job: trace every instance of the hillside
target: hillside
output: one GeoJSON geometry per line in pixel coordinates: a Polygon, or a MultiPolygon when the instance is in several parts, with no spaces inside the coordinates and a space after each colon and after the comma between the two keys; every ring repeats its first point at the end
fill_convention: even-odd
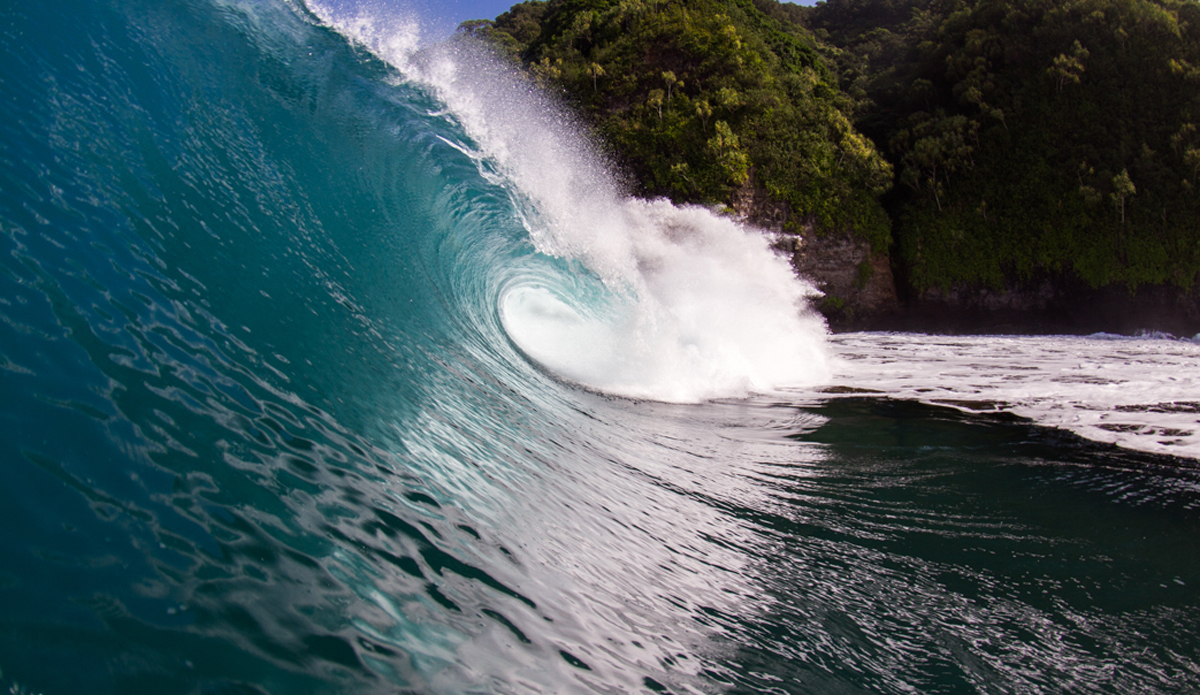
{"type": "Polygon", "coordinates": [[[1200,5],[1192,0],[828,0],[811,9],[768,1],[535,0],[517,5],[494,21],[467,22],[461,31],[489,41],[587,114],[600,137],[635,180],[640,194],[729,207],[756,221],[803,237],[793,245],[798,267],[821,281],[829,295],[822,309],[839,325],[921,324],[922,313],[967,313],[986,324],[990,315],[1027,331],[1071,316],[1080,305],[1119,305],[1128,311],[1160,310],[1175,331],[1200,323],[1196,286],[1200,263],[1200,5]],[[893,284],[904,307],[881,295],[879,283],[893,284]]]}
{"type": "Polygon", "coordinates": [[[829,1],[811,11],[808,22],[835,47],[843,87],[871,104],[858,124],[885,149],[898,174],[889,207],[894,223],[897,261],[912,291],[1018,287],[1049,278],[1095,288],[1119,285],[1131,291],[1147,285],[1192,289],[1200,269],[1200,81],[1200,3],[1138,0],[931,2],[829,1]]]}

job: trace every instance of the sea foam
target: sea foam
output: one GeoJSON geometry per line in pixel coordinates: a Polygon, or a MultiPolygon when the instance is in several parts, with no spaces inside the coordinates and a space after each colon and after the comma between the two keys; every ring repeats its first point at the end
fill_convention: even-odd
{"type": "Polygon", "coordinates": [[[567,281],[558,273],[516,273],[495,296],[503,329],[524,354],[559,377],[602,392],[634,398],[686,402],[813,385],[830,377],[826,324],[807,304],[817,289],[796,276],[787,260],[771,249],[768,235],[706,208],[637,199],[626,194],[613,170],[586,137],[574,116],[516,70],[493,58],[479,45],[461,39],[423,46],[416,25],[360,14],[344,16],[319,6],[314,9],[330,24],[396,68],[404,80],[430,90],[473,141],[481,172],[509,191],[536,252],[570,262],[566,267],[591,274],[606,290],[602,293],[578,293],[579,282],[567,281]]]}

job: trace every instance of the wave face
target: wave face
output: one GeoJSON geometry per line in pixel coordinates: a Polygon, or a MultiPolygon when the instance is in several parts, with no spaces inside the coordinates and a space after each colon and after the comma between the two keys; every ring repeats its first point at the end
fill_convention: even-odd
{"type": "MultiPolygon", "coordinates": [[[[455,44],[417,50],[414,29],[379,16],[339,13],[335,8],[312,5],[329,24],[397,69],[402,82],[431,92],[463,131],[452,145],[479,164],[479,174],[509,195],[497,212],[520,220],[481,231],[484,237],[471,243],[495,244],[490,235],[517,236],[521,244],[482,264],[468,259],[452,271],[489,279],[486,290],[462,297],[469,306],[498,307],[503,331],[525,355],[560,377],[604,393],[663,401],[688,402],[819,383],[829,377],[822,321],[806,307],[814,288],[794,276],[789,264],[769,249],[767,237],[700,208],[679,209],[664,201],[642,202],[623,194],[605,163],[588,145],[567,113],[534,89],[530,83],[469,45],[455,44]]],[[[486,326],[487,339],[499,338],[493,326],[486,326]]]]}
{"type": "Polygon", "coordinates": [[[342,15],[337,8],[275,0],[97,1],[7,4],[0,13],[0,418],[0,686],[14,693],[229,694],[547,692],[1176,692],[1200,681],[1200,567],[1193,548],[1200,521],[1200,476],[1163,458],[1105,449],[1020,422],[989,420],[923,404],[819,395],[838,368],[822,323],[805,308],[810,292],[757,234],[706,210],[633,200],[555,104],[468,45],[422,46],[402,17],[342,15]]]}

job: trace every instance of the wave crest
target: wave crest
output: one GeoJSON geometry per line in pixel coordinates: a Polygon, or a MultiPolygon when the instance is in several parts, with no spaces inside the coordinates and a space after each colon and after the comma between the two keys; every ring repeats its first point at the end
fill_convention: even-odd
{"type": "Polygon", "coordinates": [[[677,207],[664,200],[646,201],[626,196],[611,168],[587,139],[571,114],[521,75],[472,42],[459,40],[421,47],[410,23],[388,25],[363,16],[339,17],[316,9],[331,25],[397,68],[404,79],[432,91],[473,142],[480,171],[507,190],[536,254],[566,262],[546,263],[534,259],[514,260],[522,268],[495,298],[505,332],[524,354],[561,378],[610,394],[656,400],[684,402],[770,391],[786,386],[809,386],[829,378],[825,322],[808,307],[808,299],[819,293],[771,249],[767,235],[702,207],[677,207]]]}

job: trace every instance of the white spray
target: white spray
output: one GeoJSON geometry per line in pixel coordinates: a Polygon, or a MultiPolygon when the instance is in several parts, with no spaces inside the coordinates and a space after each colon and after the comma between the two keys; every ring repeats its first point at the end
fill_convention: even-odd
{"type": "Polygon", "coordinates": [[[414,25],[385,26],[372,19],[339,17],[314,7],[329,23],[396,67],[406,79],[432,90],[477,145],[483,161],[495,168],[525,213],[526,227],[537,250],[546,255],[581,261],[610,289],[610,301],[603,308],[569,295],[557,278],[523,278],[501,293],[499,312],[508,336],[531,358],[562,377],[603,392],[635,398],[687,402],[821,383],[830,376],[825,323],[807,307],[815,288],[796,277],[787,261],[771,250],[767,236],[701,207],[677,207],[665,201],[643,201],[623,195],[612,174],[569,115],[520,74],[459,41],[421,48],[414,25]]]}

